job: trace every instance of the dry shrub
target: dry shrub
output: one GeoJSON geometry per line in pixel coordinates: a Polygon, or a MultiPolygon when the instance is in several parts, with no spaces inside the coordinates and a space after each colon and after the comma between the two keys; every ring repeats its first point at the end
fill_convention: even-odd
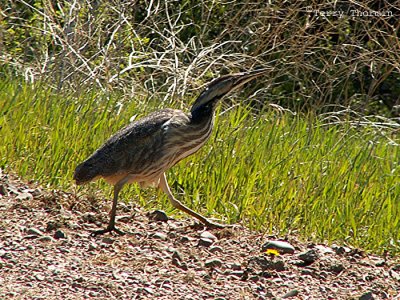
{"type": "Polygon", "coordinates": [[[333,110],[337,107],[350,107],[364,113],[374,113],[395,116],[400,116],[400,77],[399,6],[390,1],[274,1],[221,1],[209,0],[197,1],[147,0],[137,1],[117,0],[111,1],[99,0],[51,1],[3,0],[0,23],[0,40],[2,69],[25,75],[27,80],[46,80],[57,90],[63,89],[81,92],[90,88],[99,88],[105,91],[119,89],[128,97],[141,95],[147,98],[160,93],[163,99],[174,99],[198,88],[206,81],[218,74],[252,69],[258,67],[269,67],[271,71],[267,79],[252,87],[260,98],[297,110],[333,110]]]}

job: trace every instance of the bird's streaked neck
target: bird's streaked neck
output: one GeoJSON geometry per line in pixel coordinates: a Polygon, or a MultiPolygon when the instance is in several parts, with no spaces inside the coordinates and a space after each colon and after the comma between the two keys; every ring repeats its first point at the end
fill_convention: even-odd
{"type": "Polygon", "coordinates": [[[192,108],[191,112],[191,116],[192,122],[196,123],[200,123],[214,118],[215,111],[216,107],[221,99],[223,97],[214,97],[216,98],[210,100],[206,103],[200,106],[198,106],[194,108],[192,108]]]}

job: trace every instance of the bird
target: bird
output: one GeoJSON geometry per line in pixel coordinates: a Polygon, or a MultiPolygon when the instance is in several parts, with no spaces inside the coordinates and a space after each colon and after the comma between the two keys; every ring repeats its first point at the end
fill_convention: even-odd
{"type": "Polygon", "coordinates": [[[84,161],[76,167],[73,177],[77,185],[85,184],[101,178],[113,186],[113,199],[109,222],[106,228],[92,232],[91,236],[95,236],[113,232],[123,236],[123,232],[115,226],[118,196],[124,185],[135,182],[144,187],[151,185],[156,186],[167,195],[173,207],[182,211],[197,219],[208,228],[225,228],[223,224],[213,222],[186,206],[173,196],[166,178],[166,171],[182,160],[198,151],[208,140],[214,127],[215,111],[218,104],[225,96],[241,87],[246,83],[266,73],[267,69],[262,69],[221,76],[209,82],[192,105],[190,112],[168,108],[153,112],[146,116],[125,126],[108,139],[105,143],[84,161]]]}

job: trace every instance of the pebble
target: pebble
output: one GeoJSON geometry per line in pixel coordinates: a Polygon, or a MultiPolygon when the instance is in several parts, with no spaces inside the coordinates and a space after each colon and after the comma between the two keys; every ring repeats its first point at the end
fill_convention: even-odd
{"type": "Polygon", "coordinates": [[[35,277],[38,281],[42,281],[46,278],[42,275],[40,274],[36,274],[38,275],[35,275],[35,277]]]}
{"type": "Polygon", "coordinates": [[[112,238],[108,237],[104,237],[102,240],[102,243],[111,245],[112,244],[113,244],[115,240],[112,238]]]}
{"type": "Polygon", "coordinates": [[[41,236],[44,234],[38,229],[34,228],[30,228],[27,230],[27,234],[30,235],[41,236]]]}
{"type": "Polygon", "coordinates": [[[97,249],[97,244],[93,243],[90,243],[88,247],[88,251],[92,251],[97,249]]]}
{"type": "Polygon", "coordinates": [[[329,270],[334,273],[338,274],[342,272],[345,268],[342,264],[335,264],[331,266],[330,266],[329,270]]]}
{"type": "Polygon", "coordinates": [[[235,271],[231,271],[229,274],[234,276],[241,277],[243,276],[245,272],[242,270],[233,270],[235,271]]]}
{"type": "Polygon", "coordinates": [[[369,292],[365,293],[359,297],[359,300],[371,300],[375,299],[372,293],[373,292],[369,292]]]}
{"type": "Polygon", "coordinates": [[[209,249],[210,252],[212,253],[223,252],[223,249],[219,246],[214,245],[216,246],[211,246],[209,249]]]}
{"type": "Polygon", "coordinates": [[[311,264],[315,262],[319,257],[318,253],[313,249],[305,252],[300,253],[298,256],[299,259],[303,261],[303,262],[307,264],[311,264]]]}
{"type": "Polygon", "coordinates": [[[58,228],[58,226],[57,222],[49,221],[46,226],[46,231],[49,232],[58,228]]]}
{"type": "Polygon", "coordinates": [[[160,210],[156,210],[148,214],[149,218],[154,221],[160,221],[165,222],[169,220],[169,218],[164,211],[160,210]]]}
{"type": "Polygon", "coordinates": [[[184,270],[188,270],[188,268],[187,264],[182,262],[178,259],[176,258],[172,258],[172,265],[173,265],[184,270]]]}
{"type": "Polygon", "coordinates": [[[182,257],[180,253],[176,250],[174,251],[173,252],[172,256],[173,260],[174,258],[180,261],[182,261],[182,257]]]}
{"type": "Polygon", "coordinates": [[[213,241],[217,241],[218,239],[215,235],[207,231],[205,231],[200,234],[200,238],[203,238],[208,239],[213,241]]]}
{"type": "Polygon", "coordinates": [[[213,243],[214,242],[210,239],[206,238],[200,238],[198,244],[198,246],[202,246],[207,247],[211,246],[213,243]]]}
{"type": "Polygon", "coordinates": [[[267,257],[263,256],[259,256],[261,257],[254,257],[250,258],[249,262],[250,266],[253,262],[254,263],[259,266],[262,270],[262,271],[269,270],[274,270],[279,272],[285,270],[285,265],[284,261],[276,259],[272,260],[267,257]]]}
{"type": "Polygon", "coordinates": [[[185,236],[182,236],[179,241],[179,242],[184,243],[189,242],[190,241],[189,237],[185,236]]]}
{"type": "Polygon", "coordinates": [[[263,244],[262,249],[263,252],[269,250],[267,249],[272,249],[276,250],[281,254],[292,254],[295,252],[295,248],[290,244],[288,242],[282,241],[267,241],[267,242],[263,244]]]}
{"type": "Polygon", "coordinates": [[[218,267],[217,268],[222,266],[223,262],[219,259],[213,258],[215,259],[210,259],[205,262],[205,267],[214,268],[218,267]]]}
{"type": "Polygon", "coordinates": [[[36,188],[35,189],[27,188],[28,189],[23,189],[22,192],[26,192],[32,194],[32,196],[36,197],[37,196],[41,195],[42,193],[40,189],[36,188]]]}
{"type": "Polygon", "coordinates": [[[2,184],[0,186],[0,195],[7,196],[8,194],[6,187],[2,184]]]}
{"type": "Polygon", "coordinates": [[[289,292],[282,296],[282,300],[283,299],[294,297],[298,295],[299,294],[298,290],[295,289],[290,291],[289,292]]]}
{"type": "Polygon", "coordinates": [[[376,260],[375,265],[377,267],[381,267],[385,266],[386,262],[384,259],[381,259],[377,261],[376,260]]]}
{"type": "Polygon", "coordinates": [[[17,197],[16,198],[16,199],[21,200],[31,200],[33,199],[33,195],[31,193],[23,192],[21,193],[19,193],[17,197]]]}
{"type": "Polygon", "coordinates": [[[316,272],[308,269],[302,269],[301,271],[301,275],[307,275],[311,276],[316,272]]]}
{"type": "Polygon", "coordinates": [[[333,254],[335,253],[332,248],[322,245],[316,245],[315,248],[316,249],[323,254],[333,254]]]}
{"type": "Polygon", "coordinates": [[[397,265],[394,265],[392,269],[395,271],[400,271],[400,264],[395,264],[397,265]]]}
{"type": "Polygon", "coordinates": [[[335,246],[332,246],[333,249],[337,255],[341,255],[350,253],[351,251],[352,250],[348,247],[343,246],[339,246],[333,245],[335,246]]]}
{"type": "Polygon", "coordinates": [[[157,239],[164,240],[164,241],[167,240],[167,235],[161,232],[157,232],[152,235],[152,236],[157,239]]]}
{"type": "Polygon", "coordinates": [[[400,274],[397,272],[393,270],[390,270],[389,272],[391,277],[395,279],[400,282],[400,274]]]}
{"type": "Polygon", "coordinates": [[[240,263],[239,262],[236,262],[232,263],[230,267],[232,270],[237,270],[235,271],[241,270],[242,267],[240,263]]]}
{"type": "Polygon", "coordinates": [[[65,233],[61,230],[57,230],[54,234],[54,238],[57,239],[65,239],[67,237],[65,233]]]}
{"type": "Polygon", "coordinates": [[[19,190],[13,185],[8,185],[8,186],[7,188],[9,192],[17,195],[20,194],[19,190]]]}
{"type": "Polygon", "coordinates": [[[43,242],[49,242],[53,241],[53,238],[50,236],[43,236],[39,238],[38,237],[38,241],[43,242]]]}

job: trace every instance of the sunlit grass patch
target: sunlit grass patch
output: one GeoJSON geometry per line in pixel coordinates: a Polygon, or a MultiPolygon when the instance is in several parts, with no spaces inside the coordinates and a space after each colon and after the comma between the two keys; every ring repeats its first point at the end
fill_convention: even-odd
{"type": "MultiPolygon", "coordinates": [[[[346,122],[330,125],[317,116],[295,115],[273,111],[256,114],[252,113],[250,108],[242,105],[226,113],[218,112],[215,131],[206,146],[193,156],[183,161],[168,172],[169,181],[175,194],[192,208],[212,217],[219,218],[232,223],[240,222],[249,227],[281,234],[294,233],[308,239],[331,242],[336,240],[380,252],[384,250],[399,252],[400,229],[400,196],[399,137],[389,131],[378,132],[372,124],[357,128],[346,122]]],[[[72,175],[75,167],[117,130],[129,122],[132,116],[140,117],[163,106],[156,100],[147,102],[142,99],[121,102],[121,95],[91,92],[78,98],[54,93],[42,86],[30,86],[10,81],[1,83],[0,147],[1,167],[14,172],[27,179],[33,179],[55,188],[73,189],[72,175]]],[[[162,208],[171,212],[172,208],[166,196],[153,190],[140,191],[137,186],[133,185],[123,191],[121,198],[127,201],[137,201],[148,208],[162,208]]],[[[100,181],[83,188],[83,192],[93,189],[101,189],[106,197],[110,197],[110,187],[100,181]]]]}

